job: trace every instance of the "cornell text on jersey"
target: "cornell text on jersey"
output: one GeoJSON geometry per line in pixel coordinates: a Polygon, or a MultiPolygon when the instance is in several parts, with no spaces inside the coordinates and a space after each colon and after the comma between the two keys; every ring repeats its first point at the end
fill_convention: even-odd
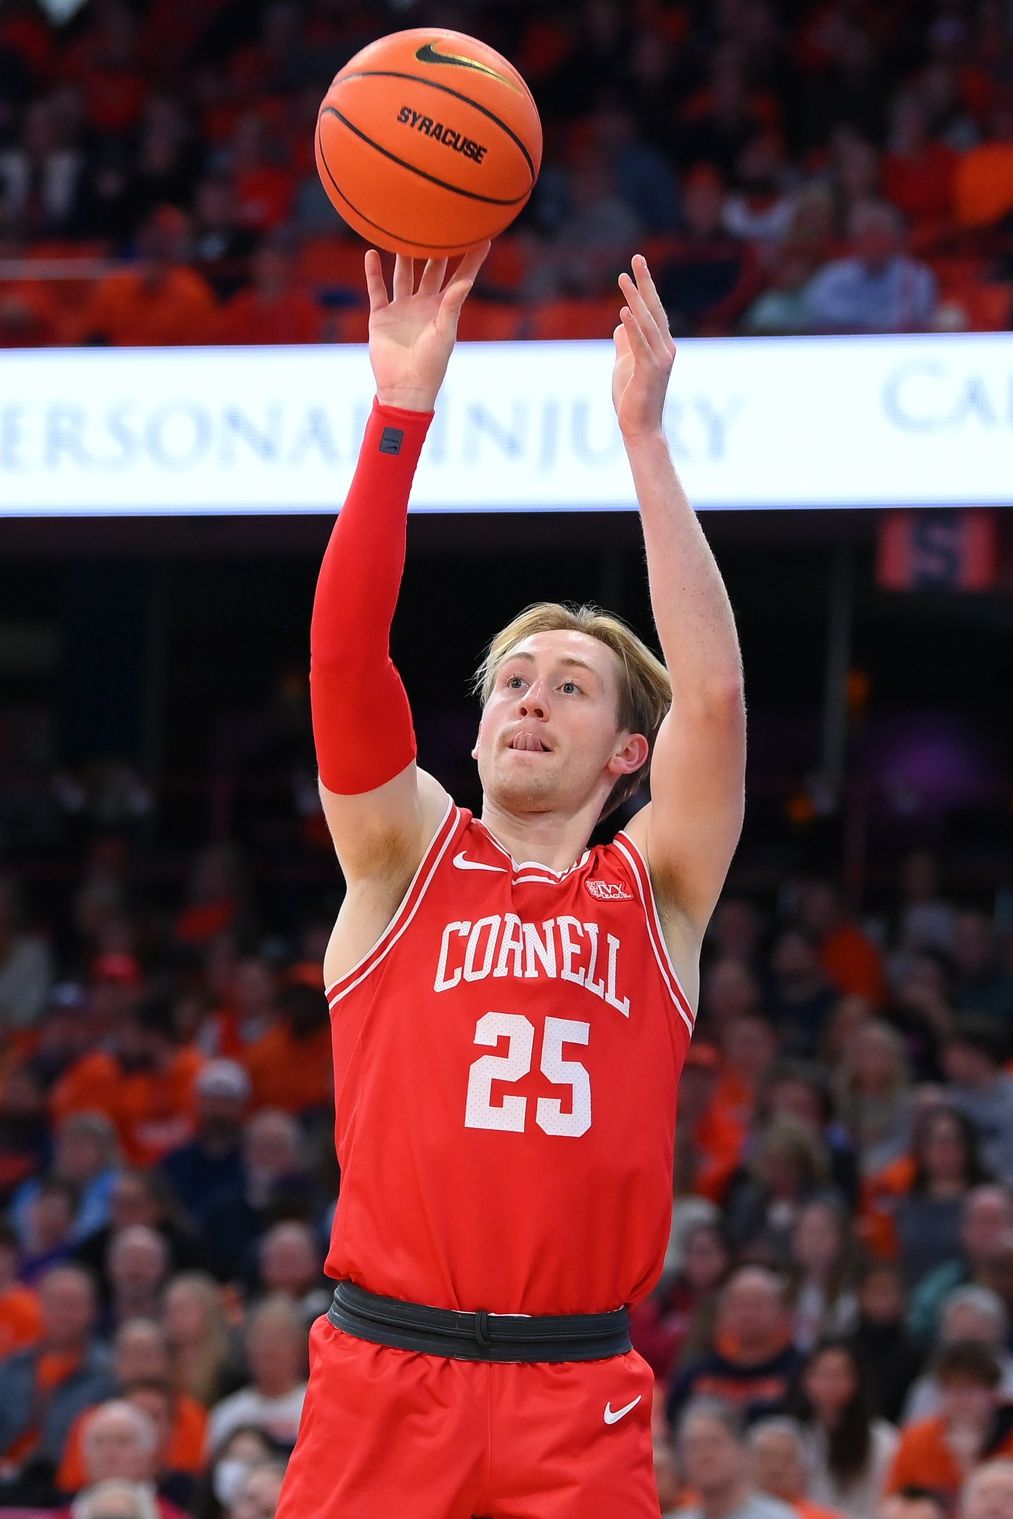
{"type": "Polygon", "coordinates": [[[565,914],[538,923],[523,921],[515,912],[447,923],[443,932],[433,990],[446,992],[461,983],[508,977],[521,980],[564,980],[579,986],[629,1018],[630,998],[620,996],[617,988],[620,939],[609,932],[601,936],[599,926],[565,914]]]}

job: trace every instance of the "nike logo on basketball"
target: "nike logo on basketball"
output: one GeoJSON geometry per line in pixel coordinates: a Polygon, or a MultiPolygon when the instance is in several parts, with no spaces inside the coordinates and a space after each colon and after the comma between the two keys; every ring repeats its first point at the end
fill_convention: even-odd
{"type": "Polygon", "coordinates": [[[505,873],[507,868],[468,860],[465,852],[461,851],[453,857],[453,865],[461,870],[470,870],[500,872],[505,873]]]}
{"type": "Polygon", "coordinates": [[[606,1405],[604,1413],[604,1422],[608,1425],[615,1424],[636,1407],[642,1399],[642,1395],[639,1395],[621,1409],[613,1411],[609,1400],[606,1405]]]}
{"type": "Polygon", "coordinates": [[[512,88],[517,88],[511,80],[488,65],[474,59],[459,55],[438,52],[435,43],[429,42],[418,48],[415,54],[416,61],[429,64],[441,64],[462,67],[481,72],[506,84],[512,88]]]}

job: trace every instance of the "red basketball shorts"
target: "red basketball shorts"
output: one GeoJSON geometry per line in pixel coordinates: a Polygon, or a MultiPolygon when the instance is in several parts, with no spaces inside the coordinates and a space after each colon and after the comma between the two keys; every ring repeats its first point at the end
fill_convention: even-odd
{"type": "Polygon", "coordinates": [[[325,1316],[314,1322],[310,1338],[310,1377],[298,1440],[288,1470],[276,1519],[549,1519],[658,1519],[660,1511],[653,1469],[651,1427],[653,1372],[635,1351],[600,1361],[556,1363],[491,1363],[450,1359],[364,1342],[333,1326],[325,1316]]]}

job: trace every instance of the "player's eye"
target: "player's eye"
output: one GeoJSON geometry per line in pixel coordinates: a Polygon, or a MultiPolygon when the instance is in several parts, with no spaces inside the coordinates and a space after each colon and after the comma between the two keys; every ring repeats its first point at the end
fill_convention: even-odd
{"type": "Polygon", "coordinates": [[[507,688],[516,690],[522,688],[524,681],[521,676],[515,674],[513,675],[508,675],[505,680],[505,684],[507,688]]]}
{"type": "Polygon", "coordinates": [[[573,679],[569,679],[561,683],[560,689],[565,694],[580,694],[581,688],[573,679]]]}

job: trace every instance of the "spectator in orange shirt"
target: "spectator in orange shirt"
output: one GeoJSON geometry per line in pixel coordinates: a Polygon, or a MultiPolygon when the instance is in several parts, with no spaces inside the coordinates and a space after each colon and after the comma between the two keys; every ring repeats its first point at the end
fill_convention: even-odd
{"type": "MultiPolygon", "coordinates": [[[[28,1483],[31,1479],[31,1461],[47,1463],[48,1469],[39,1472],[48,1497],[48,1476],[60,1459],[66,1435],[78,1413],[109,1393],[111,1383],[106,1354],[94,1337],[98,1302],[92,1277],[78,1266],[66,1265],[53,1268],[43,1279],[39,1288],[43,1319],[43,1336],[37,1344],[9,1355],[0,1363],[0,1457],[28,1483]]],[[[38,1488],[20,1501],[31,1503],[38,1493],[38,1488]]],[[[13,1501],[8,1489],[7,1502],[13,1501]]]]}
{"type": "Polygon", "coordinates": [[[178,1394],[167,1374],[162,1377],[137,1379],[126,1384],[123,1389],[124,1400],[147,1415],[155,1426],[158,1437],[155,1456],[159,1493],[178,1504],[186,1513],[191,1512],[196,1480],[203,1471],[208,1419],[207,1411],[198,1403],[178,1394]]]}
{"type": "Polygon", "coordinates": [[[0,1361],[12,1352],[36,1343],[41,1336],[42,1320],[41,1309],[37,1293],[18,1281],[20,1246],[16,1230],[6,1217],[0,1215],[0,1361]]]}
{"type": "Polygon", "coordinates": [[[801,1519],[841,1519],[840,1512],[817,1504],[806,1498],[810,1477],[808,1456],[804,1433],[798,1422],[788,1417],[772,1416],[759,1420],[747,1430],[746,1441],[750,1452],[753,1479],[759,1489],[793,1508],[801,1519]]]}
{"type": "Polygon", "coordinates": [[[261,1039],[247,1049],[243,1061],[252,1082],[255,1107],[277,1108],[294,1114],[305,1115],[329,1109],[332,1101],[331,1040],[327,1004],[322,992],[317,968],[293,967],[286,975],[286,984],[280,997],[280,1019],[261,1039]]]}
{"type": "Polygon", "coordinates": [[[56,1084],[49,1104],[56,1119],[83,1110],[107,1113],[116,1125],[128,1159],[136,1165],[151,1165],[189,1139],[194,1127],[193,1083],[205,1057],[195,1049],[181,1046],[175,1026],[172,1000],[158,996],[139,1007],[112,1037],[111,1048],[81,1057],[56,1084]]]}
{"type": "MultiPolygon", "coordinates": [[[[117,1332],[113,1345],[111,1372],[116,1391],[129,1399],[132,1388],[169,1385],[170,1365],[168,1342],[161,1324],[151,1319],[135,1318],[126,1320],[117,1332]]],[[[206,1411],[196,1399],[179,1393],[172,1404],[171,1424],[164,1459],[166,1468],[195,1475],[203,1469],[203,1455],[206,1432],[206,1411]]],[[[83,1433],[93,1409],[87,1409],[78,1417],[68,1434],[55,1484],[62,1493],[76,1493],[86,1482],[82,1450],[83,1433]]]]}
{"type": "Polygon", "coordinates": [[[1000,1403],[1001,1365],[993,1352],[975,1341],[962,1341],[943,1347],[933,1362],[932,1373],[942,1393],[942,1410],[938,1416],[909,1425],[902,1434],[888,1479],[887,1490],[895,1493],[911,1482],[925,1483],[955,1501],[967,1476],[985,1458],[1013,1456],[1013,1405],[1000,1403]]]}
{"type": "Polygon", "coordinates": [[[83,310],[71,323],[67,334],[71,342],[125,346],[158,346],[205,343],[214,324],[217,306],[210,288],[202,276],[188,266],[190,233],[188,217],[175,207],[162,206],[152,213],[136,240],[140,268],[108,275],[97,284],[83,310]]]}
{"type": "Polygon", "coordinates": [[[113,1479],[124,1479],[157,1488],[156,1505],[162,1519],[182,1519],[184,1510],[162,1491],[164,1474],[160,1469],[159,1431],[153,1419],[141,1408],[123,1398],[111,1398],[92,1410],[81,1439],[86,1486],[113,1479]]]}
{"type": "Polygon", "coordinates": [[[127,1156],[135,1165],[153,1165],[192,1136],[195,1122],[194,1083],[205,1059],[195,1047],[182,1044],[175,1020],[175,1009],[171,996],[150,996],[123,1028],[117,1040],[118,1078],[115,1097],[115,1116],[127,1156]]]}
{"type": "Polygon", "coordinates": [[[257,1042],[273,1028],[279,1016],[278,999],[278,978],[272,966],[258,956],[248,955],[231,964],[227,961],[227,943],[215,946],[215,960],[225,955],[225,966],[214,963],[208,966],[209,976],[222,999],[221,1005],[202,1028],[199,1043],[206,1054],[242,1061],[246,1050],[257,1042]]]}
{"type": "Polygon", "coordinates": [[[696,1195],[717,1203],[722,1201],[740,1161],[746,1131],[715,1105],[719,1065],[718,1052],[713,1046],[697,1040],[689,1048],[682,1076],[677,1122],[676,1167],[675,1193],[696,1195]]]}
{"type": "Polygon", "coordinates": [[[810,880],[803,884],[799,899],[799,917],[804,926],[817,937],[822,966],[829,979],[841,993],[863,996],[874,1008],[882,1005],[886,996],[886,980],[882,957],[878,949],[846,913],[840,886],[827,880],[810,880]]]}
{"type": "Polygon", "coordinates": [[[311,343],[319,341],[322,329],[322,313],[308,293],[294,284],[292,259],[285,241],[279,236],[267,241],[255,251],[250,260],[251,284],[232,297],[223,311],[218,330],[219,342],[235,344],[268,344],[311,343]]]}
{"type": "Polygon", "coordinates": [[[229,166],[232,173],[241,219],[245,226],[264,231],[280,226],[288,220],[294,195],[295,179],[288,164],[279,160],[276,138],[272,139],[263,115],[251,110],[243,114],[236,123],[229,145],[229,166]]]}
{"type": "Polygon", "coordinates": [[[769,1020],[756,1010],[738,1015],[725,1024],[720,1036],[721,1064],[712,1106],[733,1127],[737,1127],[745,1135],[755,1115],[759,1092],[773,1066],[778,1053],[777,1033],[769,1020]]]}

